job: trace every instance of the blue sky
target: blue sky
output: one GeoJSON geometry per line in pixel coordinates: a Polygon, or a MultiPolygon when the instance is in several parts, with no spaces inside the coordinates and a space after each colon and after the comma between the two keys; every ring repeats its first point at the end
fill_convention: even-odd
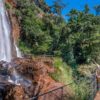
{"type": "MultiPolygon", "coordinates": [[[[87,4],[89,5],[90,9],[90,13],[96,14],[95,13],[95,12],[93,8],[95,5],[99,5],[100,4],[100,0],[62,0],[66,5],[67,3],[67,6],[63,11],[62,13],[64,17],[67,13],[68,14],[69,11],[73,8],[77,9],[78,10],[83,10],[84,9],[84,5],[87,4]]],[[[54,0],[45,0],[48,5],[52,5],[54,0]]]]}

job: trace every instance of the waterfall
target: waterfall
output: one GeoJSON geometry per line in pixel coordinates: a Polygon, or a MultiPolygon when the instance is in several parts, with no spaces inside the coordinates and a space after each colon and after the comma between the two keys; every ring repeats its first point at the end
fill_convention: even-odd
{"type": "Polygon", "coordinates": [[[16,44],[15,42],[14,44],[16,50],[17,56],[18,57],[22,58],[20,57],[22,57],[21,54],[21,53],[17,45],[16,44]]]}
{"type": "Polygon", "coordinates": [[[7,13],[4,7],[4,5],[3,0],[0,0],[0,60],[9,61],[7,62],[11,61],[12,57],[11,50],[11,42],[10,39],[11,41],[10,36],[11,31],[10,27],[9,23],[10,24],[7,18],[7,13]]]}
{"type": "MultiPolygon", "coordinates": [[[[9,62],[11,61],[12,57],[12,52],[14,51],[11,51],[11,45],[12,47],[11,42],[11,31],[10,22],[9,22],[7,13],[5,9],[4,1],[2,0],[0,0],[0,61],[3,60],[9,62]]],[[[17,46],[16,47],[16,43],[15,45],[14,43],[16,51],[18,57],[22,56],[21,55],[17,46]]]]}
{"type": "Polygon", "coordinates": [[[13,53],[12,46],[14,46],[14,51],[15,49],[14,53],[16,50],[16,57],[21,57],[21,53],[18,47],[17,46],[15,41],[13,40],[15,42],[12,42],[11,35],[11,28],[10,21],[9,21],[7,12],[5,8],[5,5],[3,0],[0,0],[0,61],[6,61],[6,62],[3,66],[4,68],[8,70],[12,68],[12,71],[8,74],[9,73],[5,73],[8,75],[5,75],[1,73],[0,74],[1,75],[0,78],[2,75],[2,79],[7,81],[13,84],[18,85],[22,85],[26,87],[29,87],[31,85],[31,81],[27,79],[26,79],[20,75],[18,73],[15,67],[13,65],[13,68],[10,64],[13,57],[13,53]]]}

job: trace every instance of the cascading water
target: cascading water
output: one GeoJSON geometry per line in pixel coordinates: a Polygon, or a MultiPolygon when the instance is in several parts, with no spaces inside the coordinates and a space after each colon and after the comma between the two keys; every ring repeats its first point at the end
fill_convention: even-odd
{"type": "Polygon", "coordinates": [[[5,9],[3,0],[0,0],[0,60],[2,60],[10,62],[12,58],[11,49],[11,45],[10,32],[11,34],[10,24],[7,18],[7,13],[5,9]]]}
{"type": "MultiPolygon", "coordinates": [[[[11,48],[12,48],[13,45],[15,48],[17,57],[21,57],[21,53],[15,42],[13,43],[15,44],[12,44],[11,37],[11,29],[10,20],[9,22],[7,12],[5,8],[5,4],[3,0],[0,0],[0,61],[2,61],[11,62],[11,61],[13,57],[12,56],[12,52],[13,52],[11,48]]],[[[9,76],[2,75],[4,76],[1,75],[3,79],[3,76],[5,78],[6,76],[7,81],[17,85],[19,85],[23,83],[26,84],[28,84],[29,81],[26,80],[18,74],[17,73],[15,69],[16,68],[13,68],[12,75],[12,76],[7,75],[9,76]]],[[[8,68],[10,67],[7,67],[7,64],[6,67],[8,68]]]]}
{"type": "Polygon", "coordinates": [[[15,42],[14,45],[16,50],[17,56],[18,57],[22,58],[21,53],[19,49],[16,44],[15,42]]]}
{"type": "MultiPolygon", "coordinates": [[[[10,62],[12,58],[12,54],[11,51],[12,53],[11,48],[12,44],[11,43],[11,33],[10,35],[11,31],[10,22],[9,22],[6,10],[5,9],[4,1],[2,0],[0,0],[0,61],[3,60],[9,62],[10,62]]],[[[14,44],[16,51],[17,57],[21,57],[21,54],[18,47],[17,47],[15,43],[14,44]]]]}

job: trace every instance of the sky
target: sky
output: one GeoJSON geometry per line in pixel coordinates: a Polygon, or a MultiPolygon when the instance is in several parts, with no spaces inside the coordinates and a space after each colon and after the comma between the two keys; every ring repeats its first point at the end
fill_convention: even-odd
{"type": "MultiPolygon", "coordinates": [[[[74,8],[75,9],[79,10],[83,10],[84,9],[84,5],[87,4],[89,5],[90,9],[90,13],[91,13],[95,14],[95,10],[92,8],[96,5],[100,5],[100,0],[62,0],[67,6],[62,12],[63,17],[65,17],[66,13],[67,15],[69,11],[74,8]]],[[[52,5],[54,0],[45,0],[48,5],[52,5]]]]}

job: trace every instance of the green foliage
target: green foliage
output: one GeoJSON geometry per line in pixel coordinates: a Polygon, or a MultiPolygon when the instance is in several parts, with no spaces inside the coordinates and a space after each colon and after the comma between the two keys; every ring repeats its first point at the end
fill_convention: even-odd
{"type": "Polygon", "coordinates": [[[51,76],[57,81],[63,82],[65,84],[69,84],[69,83],[73,82],[72,71],[72,69],[64,62],[63,61],[61,58],[57,57],[54,58],[55,74],[54,72],[51,76]]]}
{"type": "Polygon", "coordinates": [[[52,7],[51,8],[52,12],[56,14],[61,15],[62,11],[66,6],[62,1],[63,0],[55,0],[52,7]]]}
{"type": "Polygon", "coordinates": [[[46,53],[49,48],[50,43],[51,41],[51,37],[47,34],[49,33],[44,32],[42,28],[43,27],[43,23],[41,19],[38,18],[38,13],[42,14],[41,13],[43,12],[39,12],[42,10],[40,10],[36,7],[34,3],[31,3],[31,1],[24,0],[24,4],[23,1],[18,1],[18,10],[17,8],[16,13],[18,17],[19,19],[20,17],[20,22],[22,30],[20,31],[22,32],[21,39],[27,46],[27,47],[31,48],[31,53],[35,53],[38,54],[38,53],[42,54],[46,53]]]}
{"type": "Polygon", "coordinates": [[[89,14],[89,9],[88,5],[85,5],[85,7],[83,11],[80,11],[73,9],[69,12],[68,17],[69,15],[69,20],[66,22],[61,15],[61,12],[64,6],[61,2],[60,5],[58,1],[55,1],[53,6],[51,8],[43,1],[45,0],[39,0],[35,1],[35,3],[30,0],[16,0],[17,2],[16,14],[19,20],[21,28],[21,43],[22,41],[25,45],[24,46],[28,48],[30,52],[30,53],[37,54],[48,54],[50,55],[62,57],[68,64],[76,68],[77,64],[88,63],[90,63],[92,59],[97,59],[99,54],[100,54],[100,24],[99,19],[100,21],[100,16],[96,16],[92,14],[89,14]],[[46,9],[49,8],[48,10],[46,9]]]}
{"type": "Polygon", "coordinates": [[[6,9],[8,9],[12,8],[12,5],[6,2],[5,5],[6,9]]]}
{"type": "MultiPolygon", "coordinates": [[[[63,83],[67,84],[71,82],[73,82],[73,86],[70,88],[74,91],[75,95],[75,96],[74,100],[89,100],[90,91],[91,91],[88,81],[85,77],[77,84],[75,81],[76,80],[77,82],[77,78],[78,76],[78,80],[82,76],[88,76],[90,72],[86,69],[88,74],[87,75],[85,70],[84,72],[82,65],[81,69],[77,70],[77,66],[80,64],[85,64],[90,63],[93,59],[99,62],[100,62],[100,16],[96,16],[92,14],[89,14],[89,9],[88,5],[85,5],[85,7],[83,11],[79,11],[75,9],[73,9],[69,12],[68,17],[69,15],[69,21],[65,21],[61,14],[64,6],[56,0],[51,8],[46,4],[44,0],[35,0],[34,2],[31,0],[16,0],[17,4],[17,6],[15,12],[20,24],[21,30],[21,37],[19,43],[20,48],[23,53],[26,54],[42,55],[47,54],[54,56],[54,65],[56,70],[55,73],[51,74],[52,77],[57,81],[63,82],[63,83]],[[85,74],[85,75],[82,74],[86,73],[85,74]]],[[[87,66],[86,65],[89,69],[94,69],[87,66]]],[[[96,8],[97,11],[100,8],[96,8]]]]}
{"type": "MultiPolygon", "coordinates": [[[[91,81],[92,78],[87,78],[91,76],[92,75],[88,73],[89,75],[89,76],[87,75],[83,77],[82,75],[82,77],[76,73],[75,74],[75,70],[74,70],[67,65],[66,62],[64,62],[61,58],[57,57],[54,58],[54,63],[55,71],[52,75],[51,73],[52,78],[55,79],[55,80],[63,83],[66,84],[73,83],[71,84],[70,85],[66,87],[66,88],[70,89],[68,90],[69,92],[73,91],[73,95],[72,96],[74,97],[71,97],[71,100],[91,100],[91,98],[94,99],[92,98],[93,94],[92,94],[94,90],[94,86],[91,86],[91,82],[95,83],[94,82],[94,81],[95,80],[91,81]]],[[[84,73],[88,72],[87,71],[87,65],[84,65],[84,73]]],[[[95,65],[88,65],[90,67],[95,65]]],[[[82,72],[78,74],[83,74],[82,72]]],[[[78,71],[77,68],[76,71],[78,71]]],[[[80,68],[82,67],[81,65],[80,68]]]]}
{"type": "Polygon", "coordinates": [[[96,15],[100,15],[100,5],[96,5],[94,8],[96,12],[96,15]]]}
{"type": "Polygon", "coordinates": [[[93,96],[92,92],[93,92],[92,88],[93,89],[93,87],[91,87],[91,84],[89,78],[88,80],[84,78],[82,79],[84,80],[81,80],[76,83],[72,85],[73,89],[74,92],[75,90],[75,95],[73,100],[91,100],[93,99],[92,95],[93,96]]]}
{"type": "Polygon", "coordinates": [[[68,41],[71,46],[72,50],[73,50],[73,54],[76,61],[76,63],[80,64],[83,63],[88,63],[93,59],[97,56],[96,53],[99,54],[100,46],[99,47],[100,41],[100,32],[98,30],[98,26],[100,26],[100,23],[96,20],[99,18],[100,18],[100,17],[95,16],[91,14],[88,13],[88,8],[85,7],[85,8],[84,12],[82,12],[72,9],[74,10],[70,11],[69,15],[70,17],[68,25],[69,26],[71,31],[68,39],[70,40],[68,41]],[[95,57],[93,57],[94,55],[95,57]]]}
{"type": "Polygon", "coordinates": [[[19,47],[23,54],[30,54],[31,52],[31,48],[27,47],[25,43],[21,41],[19,43],[19,47]]]}

